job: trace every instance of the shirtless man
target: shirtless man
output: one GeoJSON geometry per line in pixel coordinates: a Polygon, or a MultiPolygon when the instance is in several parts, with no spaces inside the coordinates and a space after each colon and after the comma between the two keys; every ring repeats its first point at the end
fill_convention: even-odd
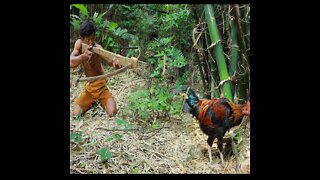
{"type": "MultiPolygon", "coordinates": [[[[86,76],[89,77],[101,75],[105,72],[104,71],[101,65],[100,59],[105,60],[109,66],[112,66],[118,69],[121,67],[117,59],[113,59],[112,63],[106,58],[94,53],[90,51],[93,46],[99,48],[103,47],[95,42],[95,34],[96,30],[94,22],[89,20],[86,20],[81,24],[79,32],[80,32],[80,38],[75,43],[73,51],[70,57],[70,68],[75,68],[81,64],[82,64],[86,76]],[[84,52],[81,53],[82,43],[89,45],[88,49],[84,52]]],[[[116,107],[116,103],[109,90],[106,85],[107,79],[99,79],[94,81],[88,82],[85,83],[84,89],[76,101],[75,109],[72,114],[76,116],[82,113],[85,113],[95,101],[95,100],[99,100],[103,107],[106,111],[109,117],[116,115],[117,111],[116,107]]]]}

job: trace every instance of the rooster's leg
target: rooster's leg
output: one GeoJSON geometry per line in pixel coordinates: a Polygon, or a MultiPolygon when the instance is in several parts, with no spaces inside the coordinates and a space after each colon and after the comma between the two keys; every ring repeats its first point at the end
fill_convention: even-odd
{"type": "Polygon", "coordinates": [[[212,158],[211,147],[215,138],[216,137],[211,137],[209,136],[207,140],[208,146],[209,161],[209,165],[212,166],[212,158]]]}
{"type": "Polygon", "coordinates": [[[211,149],[210,145],[208,145],[208,149],[209,159],[209,164],[211,167],[212,163],[212,156],[211,149]]]}
{"type": "Polygon", "coordinates": [[[221,161],[223,166],[225,166],[225,164],[222,152],[223,144],[223,137],[219,137],[221,138],[218,137],[218,149],[220,155],[221,161]]]}
{"type": "Polygon", "coordinates": [[[225,166],[225,164],[222,152],[218,149],[220,155],[221,161],[223,166],[225,166]]]}

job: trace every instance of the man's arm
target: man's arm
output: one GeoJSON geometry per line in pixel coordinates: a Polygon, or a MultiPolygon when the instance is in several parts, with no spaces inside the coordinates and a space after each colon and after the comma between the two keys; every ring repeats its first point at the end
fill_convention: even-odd
{"type": "Polygon", "coordinates": [[[74,68],[80,65],[83,61],[87,60],[92,56],[92,52],[88,50],[86,50],[86,52],[80,55],[81,44],[82,44],[81,40],[77,40],[75,44],[74,49],[70,56],[70,68],[74,68]]]}

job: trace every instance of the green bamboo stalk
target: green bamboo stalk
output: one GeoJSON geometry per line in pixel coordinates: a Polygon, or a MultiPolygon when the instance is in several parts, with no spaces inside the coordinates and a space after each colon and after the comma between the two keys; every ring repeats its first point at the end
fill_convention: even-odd
{"type": "MultiPolygon", "coordinates": [[[[220,81],[222,81],[228,79],[229,75],[228,76],[228,71],[225,59],[223,50],[222,45],[219,41],[221,41],[213,11],[212,5],[205,4],[207,5],[204,5],[205,16],[207,23],[211,40],[212,43],[215,44],[214,49],[214,54],[216,58],[220,77],[220,81]]],[[[223,84],[222,90],[225,97],[230,100],[233,101],[233,95],[231,91],[231,85],[230,81],[228,81],[223,84]]]]}
{"type": "Polygon", "coordinates": [[[235,72],[237,67],[239,55],[238,56],[239,49],[237,35],[237,30],[236,25],[234,21],[232,21],[231,24],[231,56],[230,66],[229,70],[229,74],[230,76],[234,75],[235,72]]]}
{"type": "MultiPolygon", "coordinates": [[[[236,74],[237,68],[237,67],[239,56],[238,51],[239,53],[239,48],[238,44],[237,33],[236,25],[234,21],[234,19],[231,23],[231,53],[229,69],[229,76],[231,77],[236,74]]],[[[232,93],[233,95],[236,90],[232,85],[232,93]]]]}

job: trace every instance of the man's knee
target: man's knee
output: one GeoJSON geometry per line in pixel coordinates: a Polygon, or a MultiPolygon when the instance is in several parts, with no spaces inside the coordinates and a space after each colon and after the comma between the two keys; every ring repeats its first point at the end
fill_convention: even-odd
{"type": "Polygon", "coordinates": [[[105,108],[106,111],[109,117],[112,117],[116,115],[117,113],[116,103],[114,99],[113,98],[109,98],[107,101],[105,108]]]}
{"type": "Polygon", "coordinates": [[[73,116],[78,116],[81,112],[81,108],[77,106],[74,108],[72,115],[73,113],[73,116]]]}
{"type": "Polygon", "coordinates": [[[86,110],[82,109],[77,103],[76,106],[73,111],[73,116],[79,116],[84,114],[86,110]]]}
{"type": "Polygon", "coordinates": [[[109,117],[114,117],[117,113],[117,112],[116,108],[114,108],[110,110],[106,110],[107,113],[109,117]]]}

